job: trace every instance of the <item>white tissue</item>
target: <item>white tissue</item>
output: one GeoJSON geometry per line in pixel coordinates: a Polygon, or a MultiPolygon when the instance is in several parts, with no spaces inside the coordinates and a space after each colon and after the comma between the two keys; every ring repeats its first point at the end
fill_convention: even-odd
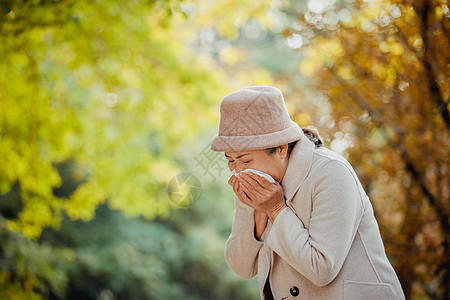
{"type": "Polygon", "coordinates": [[[228,171],[231,175],[238,176],[241,172],[245,173],[251,172],[265,178],[270,182],[272,183],[276,182],[270,175],[261,171],[253,169],[249,169],[241,170],[243,171],[236,173],[235,170],[233,170],[231,171],[228,167],[228,171]]]}

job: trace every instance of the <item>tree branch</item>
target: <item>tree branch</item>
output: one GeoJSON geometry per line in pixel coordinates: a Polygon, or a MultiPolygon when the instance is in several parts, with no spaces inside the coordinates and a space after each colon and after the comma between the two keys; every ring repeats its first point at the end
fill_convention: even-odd
{"type": "Polygon", "coordinates": [[[430,50],[431,47],[429,37],[428,39],[429,21],[429,14],[432,7],[429,1],[421,1],[422,6],[420,7],[417,5],[412,5],[421,24],[420,27],[421,35],[424,45],[424,54],[421,60],[425,70],[427,77],[427,84],[431,99],[437,106],[444,121],[446,125],[448,130],[450,131],[450,114],[446,104],[440,90],[439,86],[435,77],[433,73],[432,62],[433,56],[430,50]]]}
{"type": "MultiPolygon", "coordinates": [[[[392,142],[394,148],[400,149],[400,153],[405,165],[406,170],[410,173],[415,180],[419,183],[423,193],[431,206],[435,211],[439,217],[443,231],[445,233],[450,231],[449,217],[445,210],[441,206],[437,198],[433,194],[424,180],[425,176],[418,170],[409,155],[404,145],[404,134],[402,129],[397,126],[393,126],[392,129],[394,129],[400,140],[399,142],[392,142]]],[[[331,74],[339,84],[346,87],[346,92],[356,101],[359,106],[369,114],[377,125],[377,126],[386,128],[385,122],[383,122],[382,118],[378,112],[370,106],[358,92],[348,85],[335,73],[333,68],[329,68],[331,74]]],[[[448,240],[446,245],[448,248],[448,240]]]]}

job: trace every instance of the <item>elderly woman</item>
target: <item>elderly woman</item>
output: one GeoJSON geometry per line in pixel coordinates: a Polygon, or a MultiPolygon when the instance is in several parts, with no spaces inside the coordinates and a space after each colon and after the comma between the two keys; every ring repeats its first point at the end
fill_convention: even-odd
{"type": "Polygon", "coordinates": [[[225,96],[221,102],[219,134],[215,136],[211,146],[212,150],[225,152],[229,168],[233,174],[229,181],[235,193],[235,215],[231,234],[226,244],[225,259],[232,270],[242,278],[249,279],[257,275],[261,299],[404,299],[404,294],[395,272],[387,258],[371,204],[353,169],[346,159],[322,146],[321,140],[312,132],[304,133],[300,127],[290,119],[280,90],[273,87],[248,87],[225,96]]]}

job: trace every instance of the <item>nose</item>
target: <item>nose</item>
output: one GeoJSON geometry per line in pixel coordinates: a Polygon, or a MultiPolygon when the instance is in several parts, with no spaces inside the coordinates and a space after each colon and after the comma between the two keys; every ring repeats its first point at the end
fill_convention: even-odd
{"type": "Polygon", "coordinates": [[[235,165],[235,172],[238,173],[244,170],[245,170],[245,166],[242,164],[238,164],[240,163],[236,164],[235,165]]]}
{"type": "Polygon", "coordinates": [[[244,168],[243,164],[238,163],[234,162],[235,163],[229,163],[229,168],[232,172],[233,170],[237,173],[238,173],[245,169],[245,166],[244,168]]]}
{"type": "Polygon", "coordinates": [[[239,168],[238,166],[235,170],[236,173],[238,173],[242,171],[243,170],[245,169],[241,167],[239,168]]]}

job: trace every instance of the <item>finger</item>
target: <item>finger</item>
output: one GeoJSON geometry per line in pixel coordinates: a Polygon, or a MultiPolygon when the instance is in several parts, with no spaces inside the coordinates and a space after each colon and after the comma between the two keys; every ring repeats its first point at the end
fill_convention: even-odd
{"type": "Polygon", "coordinates": [[[239,182],[237,179],[238,178],[234,178],[232,181],[232,186],[235,193],[236,194],[238,194],[239,182]]]}
{"type": "Polygon", "coordinates": [[[228,181],[228,184],[233,187],[235,180],[236,182],[236,178],[233,174],[228,181]]]}
{"type": "Polygon", "coordinates": [[[233,175],[229,180],[229,183],[233,188],[234,193],[238,196],[239,200],[244,204],[248,206],[253,207],[253,205],[252,201],[244,191],[237,177],[233,175]]]}
{"type": "Polygon", "coordinates": [[[248,196],[244,191],[242,188],[242,186],[238,183],[237,189],[237,193],[236,193],[241,202],[251,207],[252,207],[252,202],[250,198],[248,196]]]}
{"type": "Polygon", "coordinates": [[[250,197],[249,196],[244,190],[239,180],[238,181],[237,177],[234,183],[233,189],[236,195],[242,200],[247,201],[251,201],[250,197]]]}
{"type": "Polygon", "coordinates": [[[248,182],[246,180],[239,177],[238,176],[238,180],[244,191],[252,200],[252,201],[260,199],[262,195],[262,193],[258,191],[248,182]]]}
{"type": "Polygon", "coordinates": [[[267,189],[265,187],[258,183],[258,181],[248,174],[239,174],[238,180],[239,179],[241,179],[241,181],[244,181],[248,183],[248,186],[250,186],[254,189],[260,194],[262,195],[266,192],[263,190],[267,189]]]}
{"type": "Polygon", "coordinates": [[[235,192],[237,191],[237,189],[239,182],[237,178],[235,177],[237,176],[231,175],[233,176],[229,179],[229,183],[232,187],[235,192]]]}

